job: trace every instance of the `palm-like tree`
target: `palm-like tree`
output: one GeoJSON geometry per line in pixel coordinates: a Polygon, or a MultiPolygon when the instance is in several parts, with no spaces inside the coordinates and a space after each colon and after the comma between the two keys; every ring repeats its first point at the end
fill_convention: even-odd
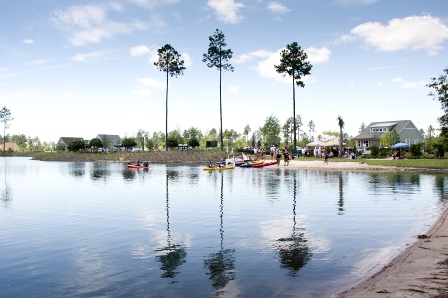
{"type": "Polygon", "coordinates": [[[339,129],[340,127],[339,138],[339,157],[342,157],[343,145],[343,130],[345,123],[342,117],[339,115],[337,118],[339,129]]]}
{"type": "Polygon", "coordinates": [[[3,155],[5,155],[5,151],[6,133],[6,129],[10,126],[9,122],[13,120],[10,110],[5,107],[7,106],[4,106],[0,111],[0,122],[3,122],[4,126],[3,143],[3,155]]]}
{"type": "Polygon", "coordinates": [[[167,129],[168,123],[168,76],[175,77],[183,74],[183,70],[185,70],[184,64],[184,60],[180,59],[181,55],[169,44],[167,44],[158,50],[158,55],[159,57],[157,62],[154,62],[154,65],[161,71],[166,72],[166,119],[165,142],[165,149],[168,150],[168,127],[167,129]]]}
{"type": "Polygon", "coordinates": [[[221,150],[223,150],[223,141],[222,118],[222,94],[221,89],[222,71],[229,70],[233,72],[234,70],[233,66],[228,62],[232,57],[233,53],[231,49],[224,49],[227,45],[225,41],[225,35],[220,30],[216,29],[215,33],[209,37],[209,46],[207,54],[203,53],[203,59],[202,61],[206,63],[209,68],[215,67],[219,70],[220,76],[219,82],[220,102],[220,132],[221,150]]]}
{"type": "Polygon", "coordinates": [[[286,46],[286,49],[281,50],[280,56],[281,56],[279,65],[273,65],[277,72],[283,74],[283,76],[288,75],[292,77],[293,83],[293,117],[294,121],[293,125],[294,129],[294,145],[293,152],[297,151],[296,150],[297,142],[296,138],[297,132],[296,116],[295,107],[295,85],[299,86],[303,88],[305,85],[301,78],[304,76],[309,75],[312,68],[312,66],[308,60],[307,62],[308,57],[306,53],[298,45],[296,41],[286,46]]]}

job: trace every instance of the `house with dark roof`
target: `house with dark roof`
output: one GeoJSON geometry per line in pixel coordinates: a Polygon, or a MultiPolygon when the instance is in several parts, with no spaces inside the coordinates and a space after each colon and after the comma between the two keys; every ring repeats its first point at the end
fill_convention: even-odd
{"type": "Polygon", "coordinates": [[[99,135],[95,136],[102,141],[105,148],[109,148],[112,149],[115,147],[121,147],[122,141],[122,140],[119,135],[97,134],[99,135]]]}
{"type": "Polygon", "coordinates": [[[394,129],[399,136],[401,142],[409,144],[409,145],[413,144],[424,143],[424,138],[418,129],[411,120],[401,120],[397,121],[371,122],[361,133],[352,139],[356,141],[356,148],[365,148],[376,145],[376,146],[380,146],[380,139],[383,134],[388,131],[392,132],[394,129]]]}
{"type": "Polygon", "coordinates": [[[77,137],[61,137],[57,143],[56,146],[58,149],[59,150],[67,150],[67,147],[69,143],[73,141],[80,140],[84,142],[86,142],[83,138],[77,137]]]}

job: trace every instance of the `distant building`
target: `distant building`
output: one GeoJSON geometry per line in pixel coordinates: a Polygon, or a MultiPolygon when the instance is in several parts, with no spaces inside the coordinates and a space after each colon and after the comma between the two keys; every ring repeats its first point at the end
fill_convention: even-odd
{"type": "Polygon", "coordinates": [[[86,142],[83,138],[77,137],[61,137],[57,143],[56,146],[58,150],[65,150],[66,152],[68,144],[73,141],[80,140],[84,142],[86,142]]]}
{"type": "Polygon", "coordinates": [[[105,148],[109,148],[112,149],[115,147],[121,147],[122,141],[121,137],[118,135],[99,134],[95,137],[102,141],[105,148]]]}
{"type": "Polygon", "coordinates": [[[20,148],[16,143],[12,142],[5,142],[4,146],[3,148],[3,143],[1,144],[1,148],[2,152],[4,147],[5,151],[11,150],[15,152],[16,152],[20,151],[20,148]]]}
{"type": "Polygon", "coordinates": [[[401,120],[399,121],[395,121],[373,122],[368,125],[361,133],[352,139],[356,141],[356,148],[366,148],[374,145],[379,146],[380,144],[380,139],[384,132],[391,131],[395,130],[400,137],[400,141],[409,144],[409,145],[413,144],[424,143],[424,138],[418,129],[411,120],[401,120]]]}

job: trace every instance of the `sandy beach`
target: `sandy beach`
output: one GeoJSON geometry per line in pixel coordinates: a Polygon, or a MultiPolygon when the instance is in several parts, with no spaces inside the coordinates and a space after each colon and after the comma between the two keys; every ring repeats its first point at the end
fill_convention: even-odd
{"type": "MultiPolygon", "coordinates": [[[[410,244],[398,255],[372,276],[366,276],[352,287],[340,293],[335,296],[340,298],[355,297],[381,297],[385,298],[394,297],[448,297],[448,229],[447,210],[445,210],[434,224],[425,234],[415,236],[415,242],[410,244]]],[[[319,160],[313,161],[305,161],[291,160],[289,166],[285,166],[282,160],[280,166],[298,169],[307,169],[343,171],[383,171],[387,172],[394,171],[412,171],[412,169],[377,166],[370,166],[362,162],[330,162],[326,164],[319,160]]]]}

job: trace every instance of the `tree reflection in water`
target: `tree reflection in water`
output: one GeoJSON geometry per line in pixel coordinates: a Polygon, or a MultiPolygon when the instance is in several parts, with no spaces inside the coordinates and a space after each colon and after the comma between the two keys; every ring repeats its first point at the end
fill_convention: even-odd
{"type": "Polygon", "coordinates": [[[1,195],[1,199],[3,203],[4,207],[8,207],[9,204],[12,200],[12,196],[11,191],[8,185],[7,178],[7,162],[5,157],[3,157],[4,169],[4,186],[5,184],[4,190],[3,190],[1,195]]]}
{"type": "Polygon", "coordinates": [[[448,198],[447,187],[446,189],[445,184],[447,181],[446,177],[443,175],[436,175],[435,180],[435,189],[438,191],[439,195],[440,201],[446,201],[448,198]]]}
{"type": "Polygon", "coordinates": [[[339,209],[338,215],[343,215],[345,210],[343,207],[344,206],[343,189],[343,181],[342,172],[338,172],[339,191],[339,196],[338,207],[339,205],[338,211],[339,209]]]}
{"type": "Polygon", "coordinates": [[[225,173],[221,172],[221,188],[220,211],[220,249],[218,252],[210,254],[208,259],[204,260],[204,266],[209,269],[210,273],[207,273],[212,281],[212,285],[219,294],[224,293],[223,289],[227,284],[230,281],[235,279],[235,274],[234,270],[235,266],[235,259],[234,255],[235,251],[234,249],[224,249],[223,241],[224,237],[223,218],[223,177],[225,173]]]}
{"type": "Polygon", "coordinates": [[[131,181],[135,179],[136,177],[136,171],[132,170],[134,169],[129,169],[127,168],[122,171],[122,175],[124,179],[124,180],[129,181],[131,181]]]}
{"type": "Polygon", "coordinates": [[[281,238],[277,240],[276,248],[280,256],[281,268],[289,269],[288,275],[295,277],[298,271],[308,263],[312,255],[308,246],[307,242],[308,240],[304,237],[304,233],[296,233],[296,207],[297,185],[296,176],[294,173],[293,188],[293,226],[292,233],[291,237],[281,238]]]}
{"type": "Polygon", "coordinates": [[[72,176],[77,177],[82,177],[85,173],[85,165],[87,165],[83,162],[73,162],[69,164],[69,172],[72,176]]]}
{"type": "Polygon", "coordinates": [[[104,178],[105,181],[107,177],[111,175],[110,165],[109,163],[99,162],[95,162],[93,165],[90,175],[92,180],[99,180],[100,178],[104,178]]]}
{"type": "Polygon", "coordinates": [[[178,173],[174,171],[167,170],[166,177],[166,204],[167,226],[167,245],[161,248],[156,250],[156,252],[161,253],[156,257],[156,261],[161,263],[160,268],[162,272],[161,275],[162,278],[174,278],[179,272],[177,271],[178,267],[186,262],[185,257],[186,259],[187,254],[185,248],[181,245],[172,243],[172,238],[170,230],[169,203],[169,178],[173,179],[177,178],[178,173]]]}

